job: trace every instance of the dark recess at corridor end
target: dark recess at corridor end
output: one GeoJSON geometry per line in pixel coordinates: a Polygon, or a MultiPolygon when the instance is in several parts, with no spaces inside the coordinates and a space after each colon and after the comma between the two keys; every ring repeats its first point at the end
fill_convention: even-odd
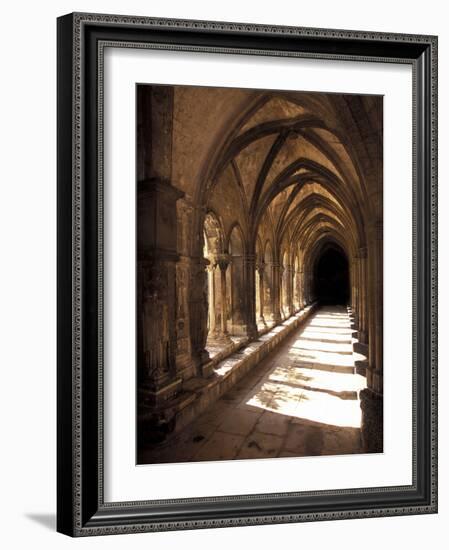
{"type": "Polygon", "coordinates": [[[349,269],[348,262],[345,252],[339,247],[333,246],[324,249],[317,259],[314,266],[313,281],[313,288],[315,299],[324,305],[334,305],[338,304],[345,305],[349,303],[349,269]]]}

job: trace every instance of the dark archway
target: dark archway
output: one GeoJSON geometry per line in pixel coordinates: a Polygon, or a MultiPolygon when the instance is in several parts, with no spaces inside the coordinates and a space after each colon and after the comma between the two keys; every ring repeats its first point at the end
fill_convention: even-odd
{"type": "Polygon", "coordinates": [[[313,293],[316,299],[322,304],[341,304],[346,305],[349,301],[349,291],[350,287],[349,280],[349,266],[347,257],[345,253],[339,246],[333,244],[325,247],[316,259],[313,272],[313,293]]]}

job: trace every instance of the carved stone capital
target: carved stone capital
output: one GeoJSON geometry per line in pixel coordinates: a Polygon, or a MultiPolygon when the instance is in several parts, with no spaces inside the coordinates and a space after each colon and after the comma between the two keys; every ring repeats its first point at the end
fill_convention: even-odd
{"type": "Polygon", "coordinates": [[[219,267],[221,271],[226,271],[227,268],[231,262],[231,256],[228,254],[220,254],[216,256],[216,262],[219,267]]]}
{"type": "Polygon", "coordinates": [[[261,276],[263,275],[265,270],[266,264],[263,262],[261,262],[256,265],[256,269],[261,276]]]}

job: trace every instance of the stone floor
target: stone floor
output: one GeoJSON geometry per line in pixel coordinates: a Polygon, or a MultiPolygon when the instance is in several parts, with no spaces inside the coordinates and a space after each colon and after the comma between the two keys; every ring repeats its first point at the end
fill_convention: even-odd
{"type": "Polygon", "coordinates": [[[186,428],[166,443],[143,453],[141,463],[156,463],[237,459],[349,454],[361,452],[360,441],[360,424],[361,416],[358,394],[365,386],[365,377],[355,373],[355,361],[364,358],[353,351],[355,333],[351,327],[348,311],[342,306],[330,306],[317,310],[303,325],[235,386],[186,428]]]}

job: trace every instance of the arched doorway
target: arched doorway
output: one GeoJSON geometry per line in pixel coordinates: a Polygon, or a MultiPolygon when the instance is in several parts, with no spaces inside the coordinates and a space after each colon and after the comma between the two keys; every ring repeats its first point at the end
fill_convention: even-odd
{"type": "Polygon", "coordinates": [[[350,287],[349,278],[349,264],[345,251],[339,246],[333,243],[325,246],[316,258],[313,270],[313,293],[316,300],[323,304],[334,304],[347,305],[349,301],[349,291],[350,287]]]}

